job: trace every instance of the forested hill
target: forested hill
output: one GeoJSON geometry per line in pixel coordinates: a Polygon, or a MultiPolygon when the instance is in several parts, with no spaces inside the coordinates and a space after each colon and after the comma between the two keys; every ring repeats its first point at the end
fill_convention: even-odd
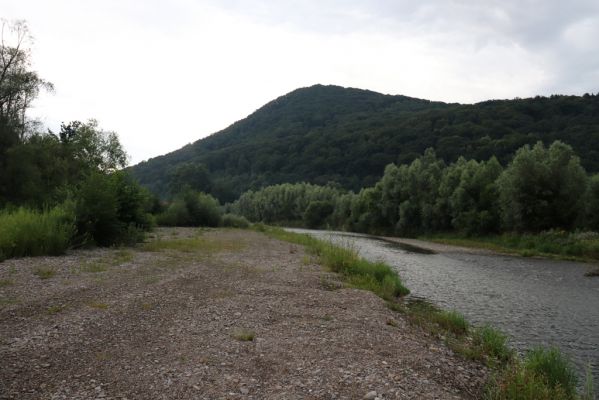
{"type": "Polygon", "coordinates": [[[599,95],[538,97],[525,99],[487,101],[471,105],[441,103],[401,96],[385,95],[370,91],[332,86],[316,85],[296,90],[267,104],[246,118],[221,131],[171,153],[142,162],[130,169],[140,182],[162,196],[167,196],[173,177],[190,165],[204,165],[208,170],[198,180],[201,189],[211,192],[223,201],[233,200],[244,191],[277,183],[305,181],[320,184],[335,182],[346,188],[355,190],[372,184],[382,176],[385,166],[390,163],[409,163],[427,148],[432,147],[445,162],[455,161],[461,155],[484,161],[494,154],[503,163],[508,162],[515,150],[525,144],[531,144],[541,140],[547,144],[559,140],[571,145],[581,158],[583,166],[590,172],[599,172],[599,95]]]}

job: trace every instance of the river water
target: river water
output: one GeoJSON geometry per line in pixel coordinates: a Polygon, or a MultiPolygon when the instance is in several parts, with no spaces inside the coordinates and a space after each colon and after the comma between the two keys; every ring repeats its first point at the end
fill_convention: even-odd
{"type": "Polygon", "coordinates": [[[381,260],[394,267],[399,273],[406,286],[411,290],[411,296],[424,298],[447,310],[456,310],[465,315],[475,325],[489,324],[508,334],[513,347],[521,351],[540,345],[557,346],[573,360],[581,374],[589,364],[594,375],[595,387],[599,389],[599,278],[590,278],[583,275],[590,269],[588,264],[573,262],[499,255],[475,254],[463,251],[448,251],[432,254],[419,253],[417,248],[405,247],[393,242],[366,235],[341,232],[289,229],[355,248],[365,258],[374,261],[381,260]]]}

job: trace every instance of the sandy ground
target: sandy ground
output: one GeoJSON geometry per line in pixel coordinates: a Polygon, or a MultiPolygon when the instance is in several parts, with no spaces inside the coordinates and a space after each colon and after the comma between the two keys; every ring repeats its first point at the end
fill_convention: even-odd
{"type": "MultiPolygon", "coordinates": [[[[0,399],[444,399],[479,398],[487,372],[483,367],[456,356],[440,342],[406,321],[403,316],[388,309],[383,301],[371,293],[343,287],[337,276],[321,269],[299,246],[281,242],[252,231],[214,230],[202,232],[197,247],[174,250],[152,251],[142,248],[79,250],[62,257],[43,257],[8,260],[0,264],[0,399]]],[[[160,229],[157,234],[164,242],[198,236],[197,229],[160,229]]]]}

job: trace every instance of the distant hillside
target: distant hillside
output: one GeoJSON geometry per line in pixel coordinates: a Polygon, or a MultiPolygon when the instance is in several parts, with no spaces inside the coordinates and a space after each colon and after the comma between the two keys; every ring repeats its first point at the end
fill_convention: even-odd
{"type": "Polygon", "coordinates": [[[487,101],[472,105],[449,104],[399,96],[385,95],[370,91],[332,86],[315,85],[311,87],[298,89],[267,104],[244,119],[215,134],[170,153],[136,165],[130,169],[141,183],[162,196],[167,196],[171,171],[185,163],[200,163],[206,166],[212,179],[211,191],[223,201],[233,200],[244,191],[276,183],[305,181],[320,184],[335,182],[343,187],[356,190],[373,184],[382,174],[387,163],[409,163],[428,147],[434,147],[438,155],[450,163],[461,155],[477,159],[486,159],[495,154],[503,164],[509,161],[514,151],[523,145],[541,140],[546,143],[559,139],[571,145],[581,157],[584,167],[591,172],[599,172],[599,95],[537,97],[529,99],[487,101]]]}

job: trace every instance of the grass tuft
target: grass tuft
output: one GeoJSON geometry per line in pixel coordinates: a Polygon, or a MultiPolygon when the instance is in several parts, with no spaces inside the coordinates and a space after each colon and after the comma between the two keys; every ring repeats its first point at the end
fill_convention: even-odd
{"type": "Polygon", "coordinates": [[[101,302],[90,302],[88,305],[93,308],[101,310],[106,310],[109,308],[108,304],[101,302]]]}
{"type": "Polygon", "coordinates": [[[232,333],[232,337],[240,341],[252,341],[254,340],[256,335],[254,331],[242,328],[238,329],[237,329],[232,333]]]}
{"type": "Polygon", "coordinates": [[[41,279],[44,280],[49,279],[55,276],[56,275],[56,271],[51,268],[45,267],[38,267],[34,269],[33,273],[41,279]]]}

